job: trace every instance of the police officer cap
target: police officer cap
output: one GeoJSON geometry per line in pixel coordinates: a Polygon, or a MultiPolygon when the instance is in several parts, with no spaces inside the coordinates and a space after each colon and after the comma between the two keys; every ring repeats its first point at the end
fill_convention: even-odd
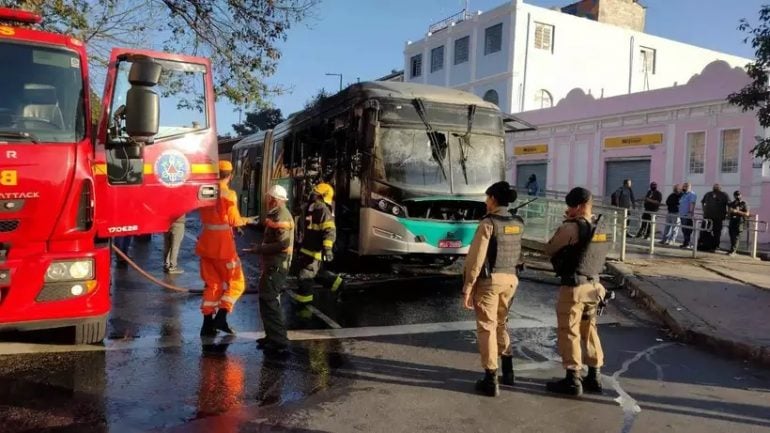
{"type": "Polygon", "coordinates": [[[513,189],[509,183],[505,181],[500,181],[490,186],[486,191],[486,195],[493,197],[500,206],[505,206],[517,200],[517,193],[515,189],[513,189]]]}
{"type": "Polygon", "coordinates": [[[570,207],[575,207],[587,203],[591,200],[592,196],[591,192],[585,188],[579,187],[575,187],[567,194],[565,198],[566,204],[570,207]]]}

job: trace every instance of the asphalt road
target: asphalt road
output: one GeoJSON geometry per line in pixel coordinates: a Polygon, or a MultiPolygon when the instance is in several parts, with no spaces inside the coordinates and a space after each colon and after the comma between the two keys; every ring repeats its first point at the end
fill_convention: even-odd
{"type": "MultiPolygon", "coordinates": [[[[460,308],[457,282],[445,279],[393,282],[349,291],[341,300],[322,295],[309,317],[287,302],[283,304],[294,340],[291,357],[285,361],[267,361],[253,343],[261,334],[256,294],[245,294],[231,318],[239,336],[204,340],[198,337],[200,296],[166,291],[145,282],[134,270],[114,270],[114,310],[109,323],[109,337],[103,346],[67,346],[57,333],[4,334],[0,343],[0,432],[253,432],[276,431],[307,432],[429,431],[616,432],[770,432],[770,371],[671,341],[663,330],[622,293],[601,320],[600,332],[606,351],[605,394],[577,399],[558,398],[544,393],[544,382],[562,374],[555,350],[554,288],[546,274],[531,271],[520,285],[510,317],[516,360],[517,386],[505,389],[497,400],[473,394],[473,383],[480,375],[472,314],[460,308]]],[[[160,275],[162,240],[158,236],[149,244],[137,244],[131,253],[151,274],[160,275]]],[[[192,241],[187,239],[181,259],[186,273],[174,279],[177,285],[200,290],[192,241]]],[[[248,278],[255,280],[257,267],[246,257],[248,278]]]]}

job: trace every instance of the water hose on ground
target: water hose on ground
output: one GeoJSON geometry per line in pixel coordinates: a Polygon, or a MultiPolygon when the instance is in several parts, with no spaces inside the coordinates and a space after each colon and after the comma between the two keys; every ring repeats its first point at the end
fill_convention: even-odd
{"type": "Polygon", "coordinates": [[[114,252],[123,260],[128,263],[131,267],[148,280],[164,288],[181,293],[188,293],[199,292],[199,290],[193,290],[176,286],[160,280],[150,274],[144,270],[115,245],[111,245],[114,252]]]}

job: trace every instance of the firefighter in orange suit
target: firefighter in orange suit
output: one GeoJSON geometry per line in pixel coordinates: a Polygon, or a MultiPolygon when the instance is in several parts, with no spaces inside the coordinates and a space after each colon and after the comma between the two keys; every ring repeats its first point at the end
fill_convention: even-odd
{"type": "Polygon", "coordinates": [[[240,215],[236,203],[236,193],[229,188],[232,172],[232,164],[228,161],[219,161],[219,184],[220,194],[215,206],[200,208],[201,232],[196,247],[196,253],[200,258],[200,273],[205,284],[201,309],[204,318],[200,336],[215,336],[218,330],[231,334],[235,333],[227,322],[227,316],[232,310],[235,303],[245,290],[245,280],[240,260],[238,256],[232,229],[256,222],[256,217],[245,218],[240,215]]]}

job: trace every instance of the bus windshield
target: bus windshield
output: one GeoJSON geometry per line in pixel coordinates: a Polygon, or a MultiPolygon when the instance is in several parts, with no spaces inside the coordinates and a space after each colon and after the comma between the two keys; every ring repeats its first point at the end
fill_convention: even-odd
{"type": "Polygon", "coordinates": [[[0,42],[0,58],[7,60],[6,66],[0,69],[0,141],[72,143],[82,140],[85,135],[84,89],[80,61],[77,53],[66,50],[35,45],[4,42],[0,42]]]}
{"type": "Polygon", "coordinates": [[[376,170],[384,176],[384,182],[407,191],[435,194],[457,194],[482,195],[489,185],[504,178],[504,146],[502,137],[477,134],[471,134],[468,144],[463,144],[460,137],[455,134],[439,131],[435,131],[433,143],[424,129],[380,128],[379,144],[382,157],[383,170],[376,170]],[[461,160],[465,156],[464,168],[461,160]]]}

